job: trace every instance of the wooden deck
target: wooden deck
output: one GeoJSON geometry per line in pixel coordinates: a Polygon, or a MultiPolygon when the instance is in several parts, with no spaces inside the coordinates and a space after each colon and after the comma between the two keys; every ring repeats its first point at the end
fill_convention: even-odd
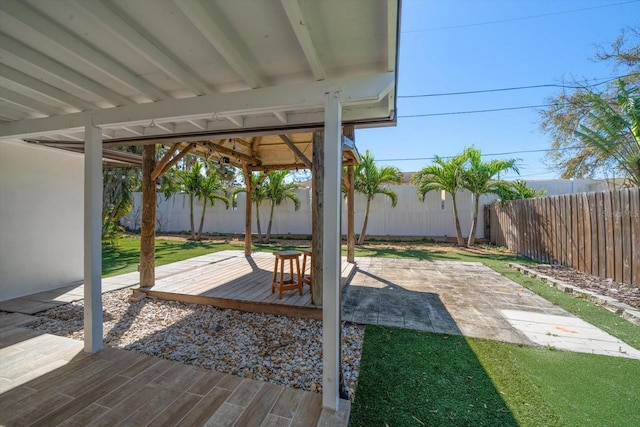
{"type": "MultiPolygon", "coordinates": [[[[223,308],[230,308],[246,311],[285,315],[296,317],[322,319],[322,308],[312,304],[309,285],[304,285],[303,296],[296,290],[286,291],[282,299],[278,299],[278,293],[271,293],[271,286],[274,264],[274,255],[270,253],[255,253],[247,258],[239,251],[226,251],[172,264],[173,269],[157,279],[154,288],[144,291],[150,296],[168,300],[211,305],[223,308]]],[[[343,257],[341,272],[341,288],[347,283],[355,272],[355,265],[347,262],[343,257]]],[[[305,274],[310,274],[310,266],[308,262],[305,274]]]]}
{"type": "Polygon", "coordinates": [[[213,425],[218,426],[316,426],[322,414],[321,394],[304,391],[220,373],[123,350],[110,348],[95,355],[83,353],[83,342],[52,335],[38,333],[20,326],[30,316],[14,313],[0,317],[0,425],[76,425],[107,426],[118,425],[191,426],[213,425]]]}

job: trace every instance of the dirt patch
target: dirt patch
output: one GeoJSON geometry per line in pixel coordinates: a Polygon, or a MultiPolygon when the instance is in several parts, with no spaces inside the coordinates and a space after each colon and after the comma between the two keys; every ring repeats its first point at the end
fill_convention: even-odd
{"type": "Polygon", "coordinates": [[[540,265],[531,268],[540,273],[562,281],[577,287],[594,292],[598,294],[614,298],[635,308],[640,310],[640,288],[632,285],[614,281],[610,279],[602,278],[581,272],[572,268],[562,266],[540,265]]]}

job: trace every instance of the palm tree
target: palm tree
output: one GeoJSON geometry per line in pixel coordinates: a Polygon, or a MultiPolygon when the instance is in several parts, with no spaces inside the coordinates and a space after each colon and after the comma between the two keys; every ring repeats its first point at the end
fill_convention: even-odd
{"type": "Polygon", "coordinates": [[[196,160],[188,170],[179,172],[178,177],[181,189],[183,191],[189,196],[190,219],[191,231],[191,240],[196,240],[194,218],[193,211],[194,200],[196,197],[200,197],[200,189],[202,188],[205,177],[202,172],[202,164],[196,160]]]}
{"type": "Polygon", "coordinates": [[[465,159],[466,167],[462,176],[462,187],[470,191],[473,195],[474,201],[473,216],[470,233],[468,239],[468,246],[474,246],[479,206],[479,199],[482,194],[495,194],[499,193],[502,186],[501,182],[492,179],[500,173],[510,170],[517,172],[516,159],[502,160],[504,159],[494,159],[484,163],[480,150],[473,147],[469,147],[464,150],[462,155],[465,159]]]}
{"type": "Polygon", "coordinates": [[[294,182],[285,183],[285,178],[289,175],[289,171],[274,171],[269,173],[263,185],[264,199],[271,200],[271,206],[269,222],[266,237],[266,242],[269,243],[270,239],[275,207],[276,205],[280,205],[284,200],[288,199],[294,202],[295,210],[300,208],[301,203],[295,192],[298,187],[298,184],[294,182]]]}
{"type": "MultiPolygon", "coordinates": [[[[259,172],[251,175],[251,188],[253,188],[252,197],[252,201],[255,205],[256,220],[258,237],[258,243],[263,244],[263,238],[261,230],[261,226],[259,208],[260,205],[266,198],[264,183],[266,176],[263,172],[259,172]]],[[[246,183],[244,188],[238,188],[233,191],[233,196],[241,192],[246,192],[247,190],[246,183]]]]}
{"type": "Polygon", "coordinates": [[[452,196],[453,212],[458,246],[464,246],[464,241],[461,230],[459,221],[456,197],[457,192],[462,189],[462,177],[464,173],[464,166],[465,158],[462,154],[448,159],[435,156],[433,164],[422,169],[415,174],[412,178],[412,183],[415,185],[420,201],[424,201],[425,195],[431,191],[444,191],[448,193],[452,196]]]}
{"type": "Polygon", "coordinates": [[[535,198],[543,196],[546,194],[546,190],[542,190],[538,191],[534,188],[527,185],[526,181],[520,180],[516,180],[511,182],[503,182],[498,188],[497,194],[502,202],[503,203],[510,200],[524,199],[535,198]]]}
{"type": "Polygon", "coordinates": [[[600,94],[590,93],[587,98],[591,108],[585,121],[581,123],[575,133],[588,148],[596,152],[603,157],[612,159],[620,172],[627,176],[632,185],[640,187],[640,87],[636,86],[629,89],[623,80],[618,80],[617,96],[615,102],[604,99],[600,94]]]}
{"type": "Polygon", "coordinates": [[[383,194],[390,198],[392,207],[397,206],[397,194],[389,188],[384,187],[385,184],[396,183],[400,182],[402,174],[398,168],[390,166],[377,167],[375,163],[373,154],[368,149],[362,157],[361,161],[355,168],[355,178],[354,187],[355,191],[364,195],[367,199],[365,214],[362,230],[358,241],[358,245],[364,244],[371,202],[377,194],[383,194]]]}
{"type": "Polygon", "coordinates": [[[230,204],[229,198],[226,196],[226,192],[223,184],[215,168],[211,167],[207,167],[207,176],[201,181],[202,185],[197,195],[198,199],[204,201],[203,206],[198,233],[196,240],[201,240],[203,226],[207,204],[209,203],[213,206],[216,200],[223,201],[228,209],[230,204]]]}

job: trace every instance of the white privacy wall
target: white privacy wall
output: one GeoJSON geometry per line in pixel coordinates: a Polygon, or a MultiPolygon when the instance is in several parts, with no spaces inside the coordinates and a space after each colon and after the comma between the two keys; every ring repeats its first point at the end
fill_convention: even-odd
{"type": "Polygon", "coordinates": [[[83,156],[58,150],[18,143],[0,142],[0,301],[51,289],[83,280],[83,156]]]}
{"type": "MultiPolygon", "coordinates": [[[[372,202],[367,231],[367,236],[391,236],[456,237],[451,195],[446,194],[443,204],[441,192],[435,191],[427,194],[424,202],[419,202],[414,185],[399,185],[390,187],[398,196],[397,208],[391,208],[390,198],[379,194],[372,202]]],[[[282,235],[291,234],[311,234],[311,191],[307,188],[301,188],[296,191],[301,203],[301,209],[295,212],[293,203],[287,200],[281,206],[276,206],[272,234],[282,235]]],[[[224,204],[218,201],[214,206],[207,206],[203,232],[230,233],[244,233],[245,193],[239,193],[237,208],[226,210],[224,204]]],[[[158,231],[169,232],[190,231],[188,195],[178,194],[166,200],[163,195],[158,195],[157,225],[158,231]]],[[[527,181],[528,185],[539,190],[545,189],[548,195],[565,194],[578,192],[599,191],[607,188],[606,182],[591,180],[543,180],[539,181],[527,181]]],[[[473,212],[473,197],[468,191],[461,191],[456,197],[462,234],[467,237],[470,230],[473,212]]],[[[135,193],[132,212],[123,223],[130,229],[138,229],[141,203],[141,193],[135,193]]],[[[356,194],[355,207],[355,231],[359,234],[363,224],[366,205],[366,200],[361,194],[356,194]]],[[[480,198],[476,237],[484,238],[484,206],[494,200],[497,196],[489,195],[480,198]]],[[[266,234],[270,210],[270,202],[266,201],[260,205],[261,231],[266,234]]],[[[202,202],[194,200],[194,220],[197,231],[202,210],[202,202]]],[[[346,202],[343,198],[342,219],[342,232],[346,235],[346,202]]],[[[253,210],[252,227],[253,233],[257,232],[254,204],[253,210]]]]}

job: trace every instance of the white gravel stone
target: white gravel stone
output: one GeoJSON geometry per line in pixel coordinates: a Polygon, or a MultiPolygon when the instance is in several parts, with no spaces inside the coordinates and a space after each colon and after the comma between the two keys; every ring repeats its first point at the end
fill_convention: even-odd
{"type": "MultiPolygon", "coordinates": [[[[129,301],[131,289],[123,289],[103,294],[104,341],[107,345],[179,362],[198,366],[221,372],[306,390],[322,392],[322,321],[215,308],[211,306],[190,304],[146,298],[136,302],[129,301]]],[[[83,320],[83,302],[79,301],[54,308],[39,314],[40,320],[32,325],[32,329],[80,340],[84,339],[83,320]]],[[[343,373],[348,393],[352,400],[357,382],[364,332],[364,326],[343,322],[342,354],[343,358],[343,373]]]]}

